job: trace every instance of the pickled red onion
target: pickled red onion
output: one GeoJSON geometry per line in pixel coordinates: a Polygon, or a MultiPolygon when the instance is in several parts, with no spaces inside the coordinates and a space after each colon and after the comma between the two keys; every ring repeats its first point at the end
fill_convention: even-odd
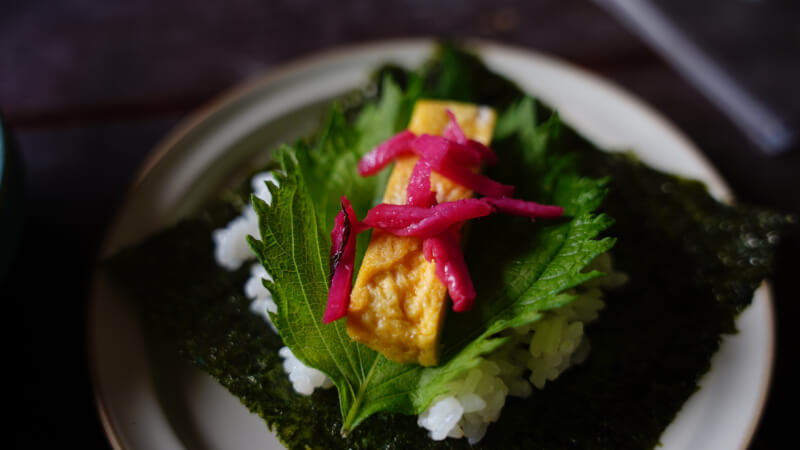
{"type": "Polygon", "coordinates": [[[496,207],[500,212],[533,218],[557,218],[563,215],[564,208],[559,206],[547,205],[540,204],[535,202],[518,199],[508,198],[485,197],[481,199],[496,207]]]}
{"type": "Polygon", "coordinates": [[[357,219],[350,203],[344,195],[341,199],[342,208],[336,217],[331,235],[332,243],[330,260],[331,268],[331,280],[326,309],[323,318],[323,323],[330,323],[345,316],[349,303],[355,260],[356,236],[363,228],[357,219]]]}
{"type": "Polygon", "coordinates": [[[428,207],[436,204],[436,193],[431,190],[431,167],[429,163],[421,158],[415,165],[409,180],[407,188],[407,199],[406,203],[413,206],[428,207]]]}
{"type": "Polygon", "coordinates": [[[454,226],[459,225],[468,220],[489,215],[494,209],[491,205],[481,199],[472,198],[443,203],[428,208],[404,205],[381,204],[370,210],[364,220],[364,224],[373,227],[383,229],[397,236],[414,236],[422,238],[427,238],[435,236],[454,226]]]}
{"type": "Polygon", "coordinates": [[[416,153],[423,159],[437,165],[451,165],[453,164],[471,166],[476,166],[480,164],[481,160],[480,154],[474,149],[464,144],[458,143],[439,136],[435,136],[423,134],[412,141],[411,146],[416,153]]]}
{"type": "Polygon", "coordinates": [[[447,109],[446,112],[449,118],[448,123],[443,131],[442,136],[445,138],[460,144],[466,145],[478,153],[482,162],[489,165],[493,165],[496,164],[497,160],[495,153],[487,146],[473,139],[468,139],[462,129],[459,125],[454,114],[451,110],[447,109]]]}
{"type": "Polygon", "coordinates": [[[468,141],[468,139],[460,126],[457,121],[454,113],[449,109],[445,110],[449,118],[448,123],[443,130],[442,135],[445,138],[461,144],[466,144],[468,141]]]}
{"type": "Polygon", "coordinates": [[[423,253],[428,261],[434,261],[436,265],[436,276],[444,283],[453,302],[453,310],[457,312],[467,311],[472,308],[476,294],[464,257],[453,231],[449,230],[427,239],[423,243],[423,253]]]}
{"type": "Polygon", "coordinates": [[[361,176],[374,175],[399,156],[413,152],[410,144],[416,137],[412,132],[405,130],[398,133],[394,136],[386,141],[380,144],[362,157],[358,164],[358,171],[361,176]]]}
{"type": "Polygon", "coordinates": [[[514,186],[501,184],[486,176],[474,172],[467,168],[455,165],[439,164],[432,162],[431,165],[432,169],[440,173],[441,175],[478,193],[486,196],[499,197],[510,197],[514,191],[514,186]]]}

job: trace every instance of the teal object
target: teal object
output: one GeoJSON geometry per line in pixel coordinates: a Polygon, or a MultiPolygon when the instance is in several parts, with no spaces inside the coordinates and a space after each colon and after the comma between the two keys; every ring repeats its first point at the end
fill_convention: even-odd
{"type": "Polygon", "coordinates": [[[0,286],[5,280],[10,266],[19,245],[23,224],[22,191],[22,175],[14,140],[5,125],[1,115],[0,118],[0,286]]]}

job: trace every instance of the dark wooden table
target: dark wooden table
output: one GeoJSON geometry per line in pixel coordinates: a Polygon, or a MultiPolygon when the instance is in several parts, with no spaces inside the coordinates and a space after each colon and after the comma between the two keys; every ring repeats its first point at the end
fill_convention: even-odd
{"type": "MultiPolygon", "coordinates": [[[[466,2],[462,0],[377,2],[345,1],[171,1],[105,2],[98,0],[70,0],[55,2],[28,0],[0,4],[0,105],[17,138],[25,170],[26,223],[20,251],[0,295],[5,312],[5,388],[12,393],[12,436],[17,448],[36,448],[74,442],[85,448],[108,446],[96,414],[86,362],[86,290],[95,253],[113,211],[149,151],[182,118],[226,88],[290,60],[339,45],[407,36],[480,37],[548,52],[610,78],[647,101],[681,128],[703,151],[731,185],[740,200],[800,213],[800,151],[773,158],[760,154],[730,122],[662,60],[594,3],[575,0],[466,2]]],[[[794,441],[797,370],[793,362],[797,337],[790,319],[797,317],[796,292],[790,287],[796,272],[797,241],[783,243],[775,283],[778,320],[778,356],[772,392],[754,448],[782,448],[794,441]]],[[[756,83],[759,90],[782,100],[792,115],[799,100],[796,77],[799,57],[772,41],[749,49],[751,57],[742,56],[740,40],[733,39],[725,55],[734,72],[756,83]]],[[[740,36],[715,27],[714,17],[694,14],[684,7],[687,21],[709,24],[708,33],[716,44],[725,46],[725,36],[740,36]]],[[[787,6],[787,24],[800,24],[798,9],[787,6]]]]}

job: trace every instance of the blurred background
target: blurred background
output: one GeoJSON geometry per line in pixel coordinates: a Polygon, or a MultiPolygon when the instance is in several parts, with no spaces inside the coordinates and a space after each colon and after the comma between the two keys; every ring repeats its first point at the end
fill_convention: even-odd
{"type": "MultiPolygon", "coordinates": [[[[800,129],[800,2],[787,0],[641,1],[606,0],[464,1],[397,1],[229,0],[224,2],[188,0],[142,0],[135,2],[88,0],[13,0],[0,3],[0,107],[21,167],[23,234],[1,242],[5,253],[17,247],[5,282],[0,275],[0,298],[6,310],[6,388],[12,392],[13,442],[20,448],[38,448],[58,442],[75,442],[86,448],[108,448],[95,408],[86,362],[86,291],[97,249],[114,210],[150,150],[185,117],[227,88],[292,60],[338,46],[403,37],[480,38],[546,52],[612,80],[656,108],[695,142],[730,184],[739,200],[800,214],[800,152],[792,136],[800,129]]],[[[778,354],[773,389],[753,448],[783,448],[794,423],[797,371],[792,360],[797,334],[791,330],[789,319],[797,317],[796,294],[789,286],[796,269],[797,241],[784,242],[775,281],[778,319],[778,354]]]]}

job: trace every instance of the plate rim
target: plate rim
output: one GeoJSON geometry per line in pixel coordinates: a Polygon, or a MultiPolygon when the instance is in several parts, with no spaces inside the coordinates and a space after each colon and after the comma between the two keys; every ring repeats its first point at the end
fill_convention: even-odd
{"type": "MultiPolygon", "coordinates": [[[[150,150],[142,163],[136,169],[134,178],[128,185],[118,205],[111,215],[95,257],[89,285],[95,285],[98,275],[98,268],[107,249],[109,235],[139,186],[146,177],[179,142],[183,140],[207,120],[256,91],[294,73],[357,53],[384,48],[406,48],[424,46],[432,48],[441,40],[435,37],[402,37],[340,45],[307,53],[286,61],[235,84],[216,95],[199,107],[194,109],[175,126],[150,150]]],[[[644,100],[612,80],[572,62],[536,49],[479,38],[458,39],[457,44],[480,53],[501,50],[525,58],[538,59],[579,74],[601,85],[615,95],[634,105],[662,127],[681,140],[689,152],[703,163],[713,181],[719,188],[720,200],[729,203],[735,200],[731,188],[706,156],[685,133],[660,112],[644,100]]],[[[95,297],[89,294],[86,308],[87,328],[85,347],[95,406],[106,436],[113,449],[124,449],[120,435],[111,418],[99,382],[100,375],[94,346],[95,338],[95,297]]],[[[764,280],[759,289],[764,289],[767,324],[767,375],[759,390],[756,411],[749,422],[747,432],[740,448],[745,450],[752,441],[762,417],[774,375],[775,353],[775,327],[774,292],[769,281],[764,280]]]]}

